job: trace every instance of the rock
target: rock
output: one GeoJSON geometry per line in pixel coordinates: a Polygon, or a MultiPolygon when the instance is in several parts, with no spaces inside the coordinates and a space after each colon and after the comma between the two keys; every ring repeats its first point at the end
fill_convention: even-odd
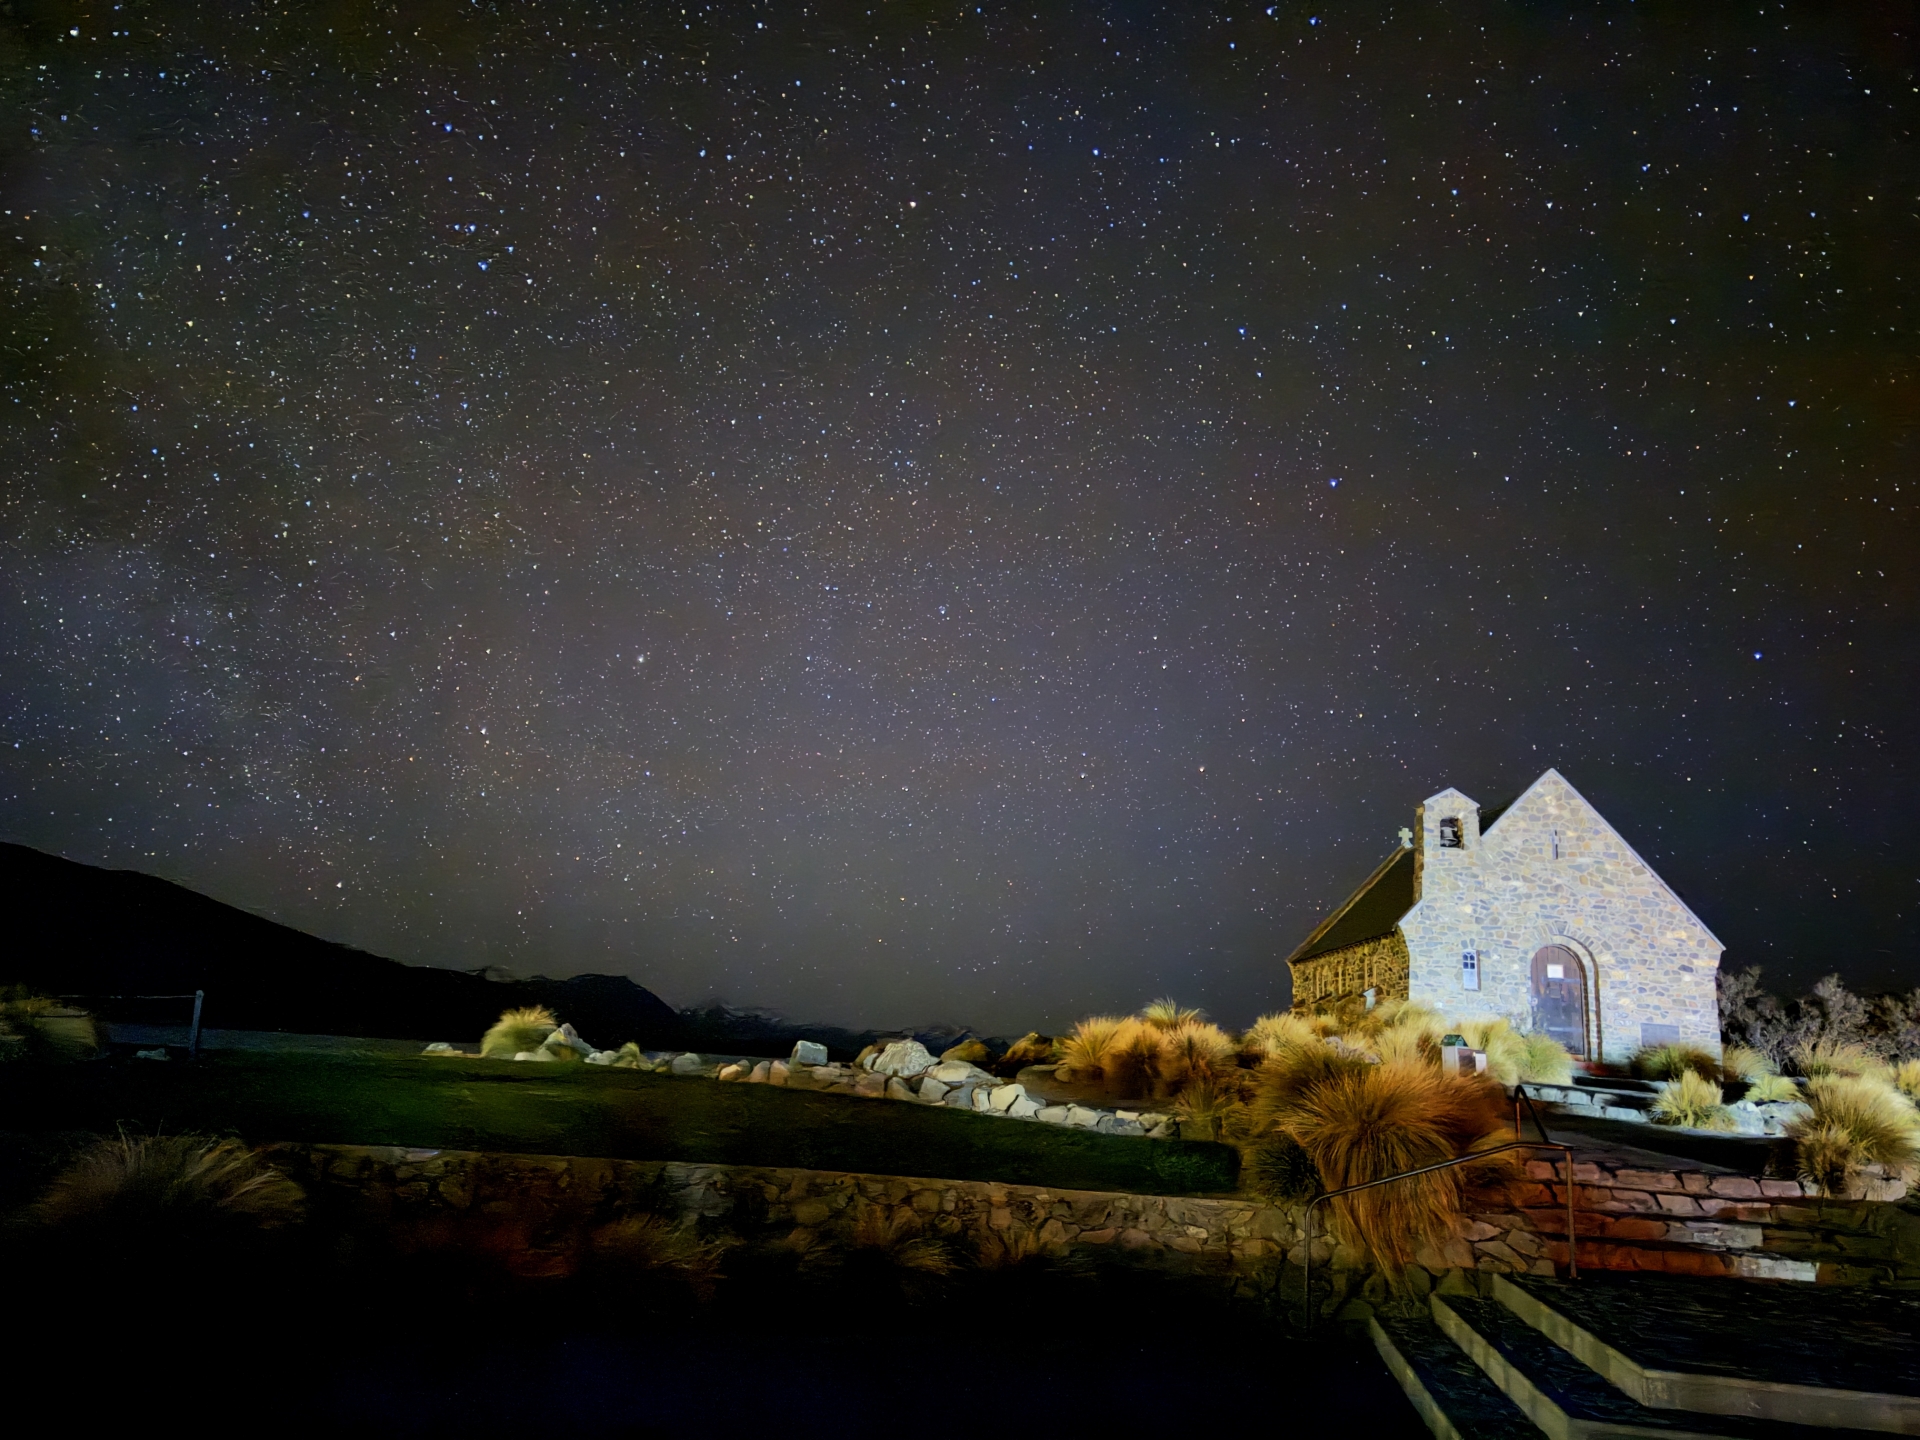
{"type": "Polygon", "coordinates": [[[1064,1123],[1072,1127],[1090,1128],[1096,1125],[1102,1116],[1102,1111],[1077,1105],[1068,1105],[1064,1123]]]}
{"type": "Polygon", "coordinates": [[[985,1085],[977,1085],[967,1089],[971,1109],[976,1112],[988,1113],[990,1105],[990,1088],[985,1085]]]}
{"type": "Polygon", "coordinates": [[[810,1073],[815,1081],[827,1085],[831,1085],[846,1078],[846,1072],[837,1066],[827,1065],[811,1067],[810,1073]]]}
{"type": "Polygon", "coordinates": [[[1035,1118],[1044,1123],[1059,1124],[1066,1124],[1070,1108],[1079,1108],[1062,1105],[1053,1105],[1038,1109],[1035,1113],[1035,1118]]]}
{"type": "Polygon", "coordinates": [[[939,1057],[941,1061],[957,1061],[966,1062],[976,1065],[983,1065],[991,1059],[991,1052],[985,1044],[977,1039],[970,1038],[944,1051],[939,1057]]]}
{"type": "Polygon", "coordinates": [[[1027,1098],[1027,1093],[1022,1085],[1016,1083],[1000,1085],[991,1091],[988,1100],[989,1108],[997,1112],[1006,1113],[1017,1101],[1027,1098]]]}
{"type": "Polygon", "coordinates": [[[166,1061],[169,1057],[164,1047],[135,1051],[134,1058],[139,1060],[160,1061],[166,1061]]]}
{"type": "Polygon", "coordinates": [[[971,1109],[971,1096],[973,1092],[973,1087],[960,1086],[954,1087],[947,1091],[942,1103],[949,1108],[964,1109],[971,1109]]]}
{"type": "Polygon", "coordinates": [[[768,1083],[775,1086],[783,1087],[787,1086],[790,1075],[790,1068],[785,1061],[775,1060],[769,1065],[768,1083]]]}
{"type": "Polygon", "coordinates": [[[922,1074],[934,1066],[934,1059],[924,1046],[915,1040],[901,1040],[887,1045],[873,1061],[871,1067],[876,1073],[903,1078],[912,1078],[922,1074]]]}
{"type": "Polygon", "coordinates": [[[1144,1129],[1152,1132],[1170,1121],[1171,1117],[1165,1114],[1154,1112],[1143,1112],[1135,1116],[1144,1129]]]}
{"type": "Polygon", "coordinates": [[[881,1051],[882,1047],[870,1044],[861,1050],[855,1059],[854,1064],[855,1068],[866,1071],[871,1071],[874,1063],[881,1051]]]}
{"type": "Polygon", "coordinates": [[[943,1083],[951,1085],[978,1075],[986,1075],[978,1067],[968,1062],[955,1060],[945,1060],[935,1065],[928,1073],[943,1083]]]}
{"type": "Polygon", "coordinates": [[[917,1097],[923,1102],[931,1104],[943,1103],[948,1093],[948,1087],[929,1074],[921,1082],[917,1097]]]}
{"type": "Polygon", "coordinates": [[[808,1040],[800,1040],[795,1042],[789,1061],[794,1065],[819,1066],[828,1063],[828,1053],[824,1044],[808,1040]]]}
{"type": "Polygon", "coordinates": [[[897,1076],[887,1079],[885,1095],[890,1099],[912,1101],[917,1098],[914,1091],[901,1079],[897,1076]]]}
{"type": "Polygon", "coordinates": [[[671,1073],[677,1075],[690,1075],[699,1073],[705,1068],[701,1057],[691,1051],[673,1056],[669,1068],[671,1073]]]}
{"type": "Polygon", "coordinates": [[[743,1066],[737,1062],[728,1064],[720,1069],[716,1077],[718,1081],[729,1082],[737,1080],[746,1072],[743,1066]]]}
{"type": "Polygon", "coordinates": [[[585,1057],[585,1063],[601,1066],[611,1066],[619,1052],[609,1051],[595,1051],[585,1057]]]}
{"type": "Polygon", "coordinates": [[[1012,1103],[1003,1113],[1012,1119],[1032,1119],[1038,1116],[1042,1107],[1037,1101],[1023,1095],[1012,1103]]]}
{"type": "Polygon", "coordinates": [[[885,1093],[887,1082],[886,1078],[870,1073],[859,1073],[853,1085],[853,1093],[866,1097],[882,1097],[885,1093]]]}
{"type": "Polygon", "coordinates": [[[452,1045],[446,1042],[433,1042],[424,1047],[423,1054],[440,1055],[455,1053],[452,1045]]]}
{"type": "Polygon", "coordinates": [[[1111,1121],[1111,1130],[1105,1122],[1099,1127],[1104,1133],[1110,1133],[1132,1137],[1142,1137],[1146,1133],[1137,1121],[1123,1120],[1116,1118],[1111,1121]]]}
{"type": "Polygon", "coordinates": [[[771,1070],[772,1062],[765,1060],[760,1060],[753,1068],[747,1078],[750,1083],[767,1083],[771,1070]]]}
{"type": "Polygon", "coordinates": [[[516,1061],[524,1061],[553,1063],[555,1058],[551,1052],[543,1048],[538,1050],[516,1052],[512,1058],[516,1061]]]}

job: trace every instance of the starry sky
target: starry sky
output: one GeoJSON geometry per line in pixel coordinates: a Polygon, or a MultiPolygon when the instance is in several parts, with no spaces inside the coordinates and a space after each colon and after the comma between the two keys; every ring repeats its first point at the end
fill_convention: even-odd
{"type": "Polygon", "coordinates": [[[0,475],[0,834],[81,860],[154,872],[315,933],[422,964],[627,973],[677,1005],[716,997],[849,1024],[966,1023],[1011,1034],[1171,992],[1236,1025],[1289,999],[1284,955],[1390,849],[1421,798],[1451,783],[1491,806],[1558,766],[1747,963],[1792,986],[1836,968],[1862,986],[1916,985],[1915,462],[1916,79],[1910,6],[1001,4],[181,3],[14,1],[0,17],[0,475]]]}

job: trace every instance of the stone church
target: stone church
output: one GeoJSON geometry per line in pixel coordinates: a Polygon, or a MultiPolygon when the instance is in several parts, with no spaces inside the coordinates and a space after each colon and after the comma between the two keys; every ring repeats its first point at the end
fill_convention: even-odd
{"type": "Polygon", "coordinates": [[[1402,845],[1289,956],[1296,1009],[1313,1009],[1349,996],[1410,997],[1452,1016],[1506,1015],[1518,1028],[1549,1032],[1579,1058],[1621,1062],[1643,1045],[1683,1039],[1718,1053],[1720,1041],[1715,979],[1723,946],[1681,899],[1563,777],[1550,768],[1513,803],[1483,815],[1477,803],[1453,788],[1432,796],[1419,808],[1416,829],[1401,831],[1402,845]]]}

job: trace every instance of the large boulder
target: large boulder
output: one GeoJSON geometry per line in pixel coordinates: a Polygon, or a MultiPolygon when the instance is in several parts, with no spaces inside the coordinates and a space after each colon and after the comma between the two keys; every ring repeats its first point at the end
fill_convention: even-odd
{"type": "Polygon", "coordinates": [[[934,1058],[926,1048],[916,1040],[900,1040],[887,1045],[873,1060],[870,1068],[873,1072],[893,1077],[910,1078],[921,1075],[935,1064],[934,1058]]]}
{"type": "Polygon", "coordinates": [[[818,1042],[803,1039],[795,1042],[790,1058],[790,1064],[810,1067],[825,1065],[828,1061],[828,1051],[825,1045],[818,1042]]]}

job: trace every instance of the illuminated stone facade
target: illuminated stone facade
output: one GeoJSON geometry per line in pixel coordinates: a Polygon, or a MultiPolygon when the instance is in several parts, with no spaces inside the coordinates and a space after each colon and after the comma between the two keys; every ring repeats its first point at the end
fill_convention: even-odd
{"type": "MultiPolygon", "coordinates": [[[[1482,832],[1478,803],[1452,788],[1427,799],[1412,837],[1411,897],[1398,920],[1357,927],[1381,932],[1362,936],[1341,916],[1366,912],[1369,887],[1364,887],[1293,956],[1297,1006],[1315,1004],[1372,988],[1379,998],[1403,994],[1455,1016],[1504,1015],[1522,1029],[1564,1028],[1576,1052],[1617,1062],[1647,1043],[1679,1038],[1718,1051],[1719,1031],[1715,979],[1723,947],[1684,903],[1564,778],[1550,769],[1482,832]]],[[[1383,890],[1395,872],[1390,860],[1368,885],[1383,890]]]]}

